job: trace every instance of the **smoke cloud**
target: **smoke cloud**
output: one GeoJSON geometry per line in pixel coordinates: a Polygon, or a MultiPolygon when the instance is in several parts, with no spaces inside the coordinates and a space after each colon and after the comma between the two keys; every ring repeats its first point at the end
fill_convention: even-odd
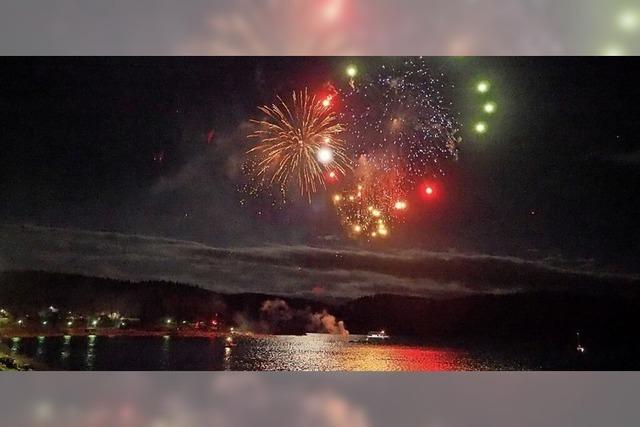
{"type": "Polygon", "coordinates": [[[336,317],[332,315],[325,311],[319,313],[315,313],[311,315],[311,321],[310,326],[314,332],[320,330],[331,334],[338,335],[349,335],[349,331],[346,329],[343,321],[337,321],[336,317]]]}
{"type": "Polygon", "coordinates": [[[349,334],[343,321],[338,319],[327,311],[314,312],[310,307],[299,309],[293,308],[283,299],[276,298],[263,301],[260,307],[257,320],[252,320],[251,314],[246,312],[238,312],[234,314],[233,319],[235,324],[240,331],[275,334],[297,332],[325,333],[345,336],[349,334]]]}

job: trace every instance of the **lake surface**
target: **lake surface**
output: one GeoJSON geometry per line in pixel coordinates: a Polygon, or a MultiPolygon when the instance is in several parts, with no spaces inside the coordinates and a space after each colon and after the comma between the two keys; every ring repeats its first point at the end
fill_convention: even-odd
{"type": "Polygon", "coordinates": [[[13,354],[26,356],[52,370],[214,370],[259,371],[299,370],[308,371],[420,371],[584,369],[570,360],[559,361],[557,355],[545,358],[536,355],[491,351],[468,351],[451,348],[439,348],[407,343],[387,342],[380,344],[371,344],[363,342],[364,337],[352,336],[347,339],[328,335],[311,335],[307,336],[285,336],[235,337],[235,347],[226,348],[223,338],[177,337],[173,336],[157,337],[135,337],[79,336],[24,338],[6,338],[1,341],[13,354]]]}

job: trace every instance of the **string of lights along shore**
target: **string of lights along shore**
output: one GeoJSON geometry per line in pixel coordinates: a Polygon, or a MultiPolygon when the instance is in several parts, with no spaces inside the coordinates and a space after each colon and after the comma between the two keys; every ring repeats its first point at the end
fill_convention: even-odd
{"type": "MultiPolygon", "coordinates": [[[[302,198],[311,204],[317,192],[327,193],[347,235],[355,239],[370,240],[388,238],[394,225],[404,222],[408,211],[415,204],[435,203],[443,189],[443,180],[458,158],[462,131],[459,115],[449,95],[455,87],[443,72],[433,72],[424,58],[391,59],[365,70],[362,64],[349,64],[340,75],[318,88],[305,88],[277,96],[272,104],[257,107],[262,117],[250,119],[255,129],[248,135],[251,144],[242,167],[247,179],[241,190],[250,197],[273,199],[272,206],[282,206],[292,198],[302,198]]],[[[485,137],[490,128],[489,119],[499,108],[491,98],[492,83],[484,78],[476,83],[476,94],[480,97],[482,118],[472,124],[472,135],[485,137]]]]}

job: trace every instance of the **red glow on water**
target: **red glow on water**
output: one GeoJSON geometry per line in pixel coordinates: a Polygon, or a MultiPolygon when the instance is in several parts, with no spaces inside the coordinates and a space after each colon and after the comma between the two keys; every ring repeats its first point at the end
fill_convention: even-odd
{"type": "Polygon", "coordinates": [[[363,344],[358,350],[358,357],[339,360],[339,365],[342,370],[367,371],[448,371],[469,369],[468,363],[462,356],[454,350],[419,347],[410,347],[398,345],[387,345],[363,344]]]}
{"type": "Polygon", "coordinates": [[[402,370],[417,371],[447,371],[460,369],[460,361],[455,352],[441,349],[432,349],[400,347],[392,347],[389,352],[395,359],[403,361],[401,368],[402,370]]]}

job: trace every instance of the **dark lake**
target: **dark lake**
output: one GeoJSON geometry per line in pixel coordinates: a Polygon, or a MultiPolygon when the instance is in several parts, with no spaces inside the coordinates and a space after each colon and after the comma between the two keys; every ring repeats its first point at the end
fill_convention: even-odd
{"type": "Polygon", "coordinates": [[[530,348],[512,349],[467,349],[435,347],[391,340],[380,344],[365,343],[362,336],[339,337],[327,335],[283,336],[235,337],[235,347],[225,347],[223,338],[166,337],[78,336],[23,338],[6,338],[1,341],[13,354],[27,356],[51,370],[176,370],[297,371],[426,371],[507,370],[616,369],[616,362],[610,367],[601,360],[591,360],[588,354],[578,355],[568,349],[556,350],[530,348]]]}

